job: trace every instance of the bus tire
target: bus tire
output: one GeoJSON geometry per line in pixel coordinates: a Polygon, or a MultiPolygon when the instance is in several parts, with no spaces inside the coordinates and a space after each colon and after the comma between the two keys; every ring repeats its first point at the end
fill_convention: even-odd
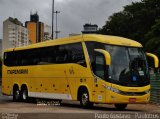
{"type": "Polygon", "coordinates": [[[13,101],[17,102],[20,101],[20,92],[18,86],[15,85],[13,88],[13,101]]]}
{"type": "Polygon", "coordinates": [[[116,109],[119,110],[124,110],[127,106],[127,104],[115,104],[116,109]]]}
{"type": "Polygon", "coordinates": [[[89,108],[93,107],[93,103],[89,101],[89,94],[87,90],[88,89],[84,89],[80,94],[80,103],[83,108],[89,108]]]}
{"type": "Polygon", "coordinates": [[[28,91],[26,87],[24,87],[21,89],[20,96],[21,101],[26,102],[28,101],[28,91]]]}

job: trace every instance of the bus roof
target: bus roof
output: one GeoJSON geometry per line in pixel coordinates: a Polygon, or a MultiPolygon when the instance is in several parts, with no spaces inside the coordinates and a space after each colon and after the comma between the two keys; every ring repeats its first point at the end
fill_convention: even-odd
{"type": "Polygon", "coordinates": [[[121,37],[115,36],[104,35],[92,34],[87,34],[83,35],[85,34],[81,35],[73,36],[71,37],[61,38],[53,40],[49,40],[47,41],[34,44],[33,44],[26,46],[14,48],[11,48],[4,51],[6,52],[11,51],[15,50],[13,51],[28,49],[43,47],[51,46],[54,45],[58,45],[70,43],[73,43],[85,41],[93,41],[107,44],[116,45],[123,46],[138,47],[142,47],[142,45],[140,43],[136,42],[136,41],[121,37]]]}

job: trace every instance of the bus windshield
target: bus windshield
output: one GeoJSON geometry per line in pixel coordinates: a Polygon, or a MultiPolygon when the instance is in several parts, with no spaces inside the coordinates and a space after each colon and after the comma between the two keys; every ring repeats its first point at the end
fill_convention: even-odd
{"type": "Polygon", "coordinates": [[[145,55],[142,49],[143,48],[133,48],[127,47],[111,46],[105,45],[105,49],[110,53],[111,57],[111,65],[109,69],[109,78],[112,82],[117,83],[124,86],[144,86],[149,84],[148,69],[145,55]]]}
{"type": "Polygon", "coordinates": [[[96,49],[103,49],[109,52],[111,56],[111,64],[109,67],[108,72],[107,79],[103,79],[109,82],[123,86],[134,87],[145,86],[149,84],[149,74],[147,62],[146,58],[145,53],[142,48],[138,47],[134,47],[118,46],[103,44],[102,43],[88,42],[86,44],[90,58],[91,63],[93,72],[94,72],[94,62],[95,58],[93,50],[96,49]]]}

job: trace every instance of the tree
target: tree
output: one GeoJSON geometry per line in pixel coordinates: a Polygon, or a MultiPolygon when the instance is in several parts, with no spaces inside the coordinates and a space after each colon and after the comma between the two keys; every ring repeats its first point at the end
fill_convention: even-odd
{"type": "Polygon", "coordinates": [[[145,38],[147,41],[145,45],[146,48],[148,52],[152,52],[158,56],[159,58],[160,56],[160,46],[159,48],[160,44],[160,19],[157,19],[155,24],[151,27],[151,29],[145,36],[145,38]]]}
{"type": "Polygon", "coordinates": [[[145,45],[148,39],[145,39],[146,33],[147,35],[151,28],[156,22],[155,21],[159,16],[160,18],[160,0],[143,0],[140,2],[135,2],[130,5],[125,6],[123,11],[116,13],[109,17],[108,21],[106,21],[106,23],[99,31],[100,34],[113,35],[120,36],[132,39],[137,41],[145,45]]]}

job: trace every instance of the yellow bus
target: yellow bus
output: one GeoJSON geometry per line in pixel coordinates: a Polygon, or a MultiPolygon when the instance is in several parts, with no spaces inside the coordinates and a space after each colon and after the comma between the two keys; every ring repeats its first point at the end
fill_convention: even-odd
{"type": "Polygon", "coordinates": [[[150,53],[145,53],[141,44],[135,41],[128,39],[120,37],[103,35],[90,34],[82,35],[65,38],[38,43],[23,47],[7,49],[4,53],[2,84],[2,93],[5,95],[13,95],[13,101],[26,101],[28,97],[41,98],[52,99],[67,100],[80,101],[80,104],[85,108],[93,106],[94,103],[99,103],[114,104],[117,109],[123,109],[127,107],[127,104],[136,103],[148,103],[150,98],[150,79],[147,61],[146,56],[152,57],[154,59],[154,63],[155,67],[158,67],[158,58],[154,55],[150,53]]]}

